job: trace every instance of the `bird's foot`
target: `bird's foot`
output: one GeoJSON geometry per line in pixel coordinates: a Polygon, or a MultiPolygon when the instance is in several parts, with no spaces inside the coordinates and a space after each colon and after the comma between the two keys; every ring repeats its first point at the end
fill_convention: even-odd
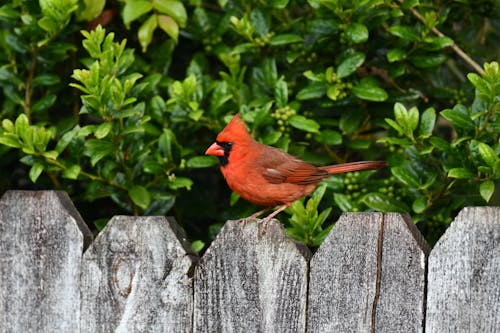
{"type": "Polygon", "coordinates": [[[281,206],[273,212],[264,218],[264,219],[262,220],[269,221],[281,212],[287,208],[288,208],[289,205],[286,204],[281,206]]]}
{"type": "Polygon", "coordinates": [[[246,220],[251,220],[258,219],[259,216],[263,214],[272,209],[272,207],[266,207],[266,208],[259,211],[246,218],[246,220]]]}

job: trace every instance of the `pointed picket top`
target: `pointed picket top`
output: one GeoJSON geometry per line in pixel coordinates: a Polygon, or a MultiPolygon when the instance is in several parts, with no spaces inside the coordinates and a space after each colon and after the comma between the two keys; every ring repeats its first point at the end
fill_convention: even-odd
{"type": "Polygon", "coordinates": [[[436,244],[429,257],[426,333],[454,332],[500,332],[500,207],[473,207],[463,209],[436,244]]]}
{"type": "Polygon", "coordinates": [[[80,264],[84,246],[91,241],[92,235],[66,193],[58,191],[7,191],[0,200],[0,332],[78,332],[80,313],[80,264]]]}
{"type": "Polygon", "coordinates": [[[342,215],[337,223],[311,260],[308,309],[308,332],[422,332],[424,323],[425,285],[425,269],[428,247],[420,234],[409,218],[396,213],[347,213],[342,215]]]}
{"type": "Polygon", "coordinates": [[[154,217],[115,216],[98,236],[95,241],[84,254],[82,266],[82,309],[81,332],[192,332],[192,270],[195,259],[189,245],[180,229],[172,218],[154,217]]]}
{"type": "Polygon", "coordinates": [[[286,234],[280,222],[276,220],[241,220],[237,221],[228,221],[201,259],[195,270],[195,289],[194,332],[305,332],[308,262],[311,252],[304,246],[296,243],[286,234]]]}

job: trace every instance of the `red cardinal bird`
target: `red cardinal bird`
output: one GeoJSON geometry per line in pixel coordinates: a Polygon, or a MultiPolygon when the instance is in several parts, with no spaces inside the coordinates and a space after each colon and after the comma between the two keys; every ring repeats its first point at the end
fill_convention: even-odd
{"type": "Polygon", "coordinates": [[[317,167],[303,161],[276,148],[264,145],[252,139],[240,117],[238,113],[218,135],[215,141],[204,154],[218,156],[221,171],[225,178],[229,187],[247,201],[257,205],[268,206],[268,208],[258,212],[251,217],[255,217],[276,206],[281,205],[281,207],[269,215],[267,219],[272,218],[298,199],[311,193],[320,182],[331,174],[335,174],[355,171],[379,169],[387,165],[384,161],[365,161],[317,167]]]}

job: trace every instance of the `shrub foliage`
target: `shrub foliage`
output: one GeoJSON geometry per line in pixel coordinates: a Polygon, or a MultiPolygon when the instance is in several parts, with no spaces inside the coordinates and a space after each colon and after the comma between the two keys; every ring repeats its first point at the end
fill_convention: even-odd
{"type": "Polygon", "coordinates": [[[0,181],[1,190],[12,188],[48,188],[67,190],[86,218],[101,227],[112,214],[174,214],[192,236],[208,242],[226,218],[236,218],[257,210],[229,193],[215,167],[218,161],[202,154],[231,115],[240,112],[255,137],[318,165],[366,159],[385,159],[390,167],[383,172],[363,172],[331,177],[309,198],[296,203],[287,211],[291,219],[283,219],[291,236],[317,247],[331,227],[327,216],[345,211],[397,211],[410,213],[431,244],[437,239],[460,207],[498,202],[494,188],[500,177],[500,72],[497,58],[500,50],[500,9],[495,1],[397,1],[366,0],[346,1],[317,0],[301,1],[277,0],[268,1],[138,0],[109,1],[99,0],[14,0],[0,7],[0,116],[0,168],[5,176],[0,181]]]}

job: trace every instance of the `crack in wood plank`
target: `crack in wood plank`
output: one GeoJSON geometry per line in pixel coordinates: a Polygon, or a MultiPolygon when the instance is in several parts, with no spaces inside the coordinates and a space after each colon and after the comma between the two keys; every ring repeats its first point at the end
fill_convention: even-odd
{"type": "Polygon", "coordinates": [[[377,262],[376,279],[375,292],[374,299],[372,304],[371,321],[371,333],[375,333],[375,328],[378,302],[380,295],[381,280],[382,264],[383,239],[385,219],[385,215],[386,214],[382,213],[381,223],[379,229],[377,244],[377,262]]]}

